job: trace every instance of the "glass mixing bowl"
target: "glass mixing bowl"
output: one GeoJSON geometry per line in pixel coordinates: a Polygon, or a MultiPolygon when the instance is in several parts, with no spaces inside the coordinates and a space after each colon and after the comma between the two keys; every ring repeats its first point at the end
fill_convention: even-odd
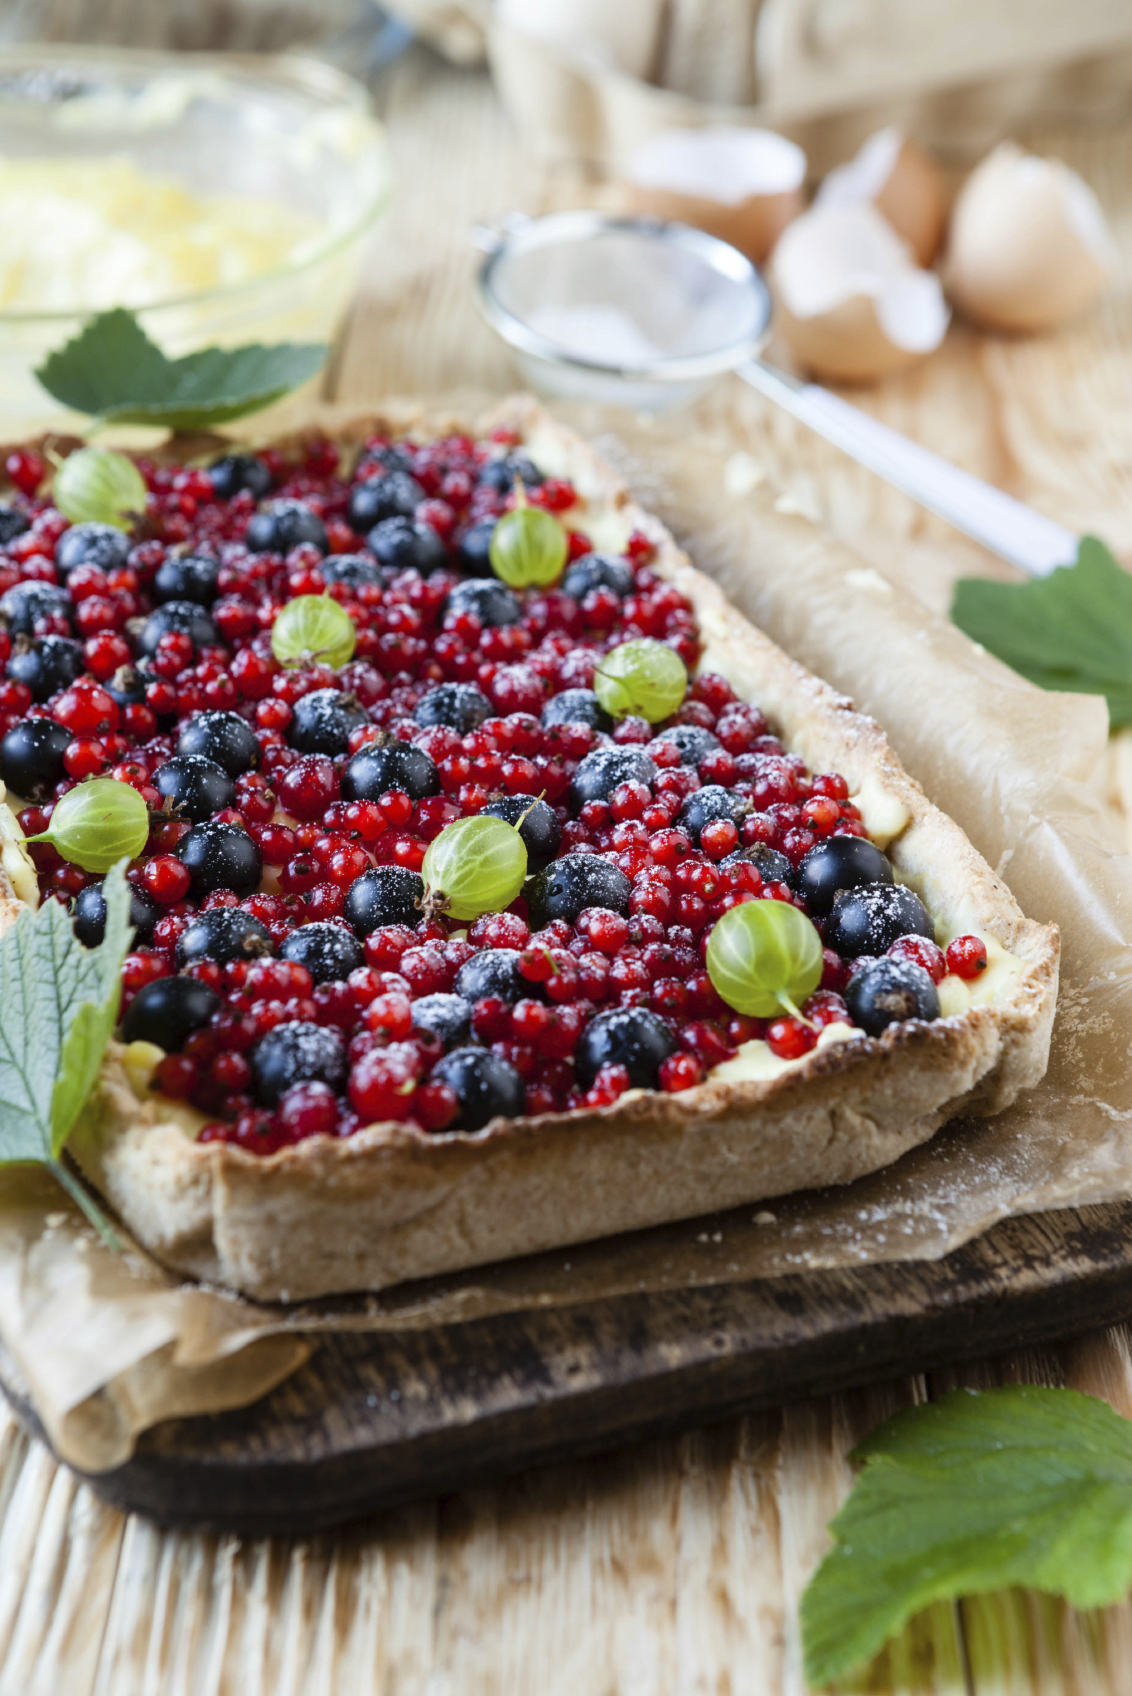
{"type": "Polygon", "coordinates": [[[75,161],[77,168],[103,158],[123,161],[145,175],[171,180],[198,200],[233,196],[280,204],[306,221],[307,235],[283,263],[237,281],[196,291],[173,288],[158,298],[105,298],[106,278],[97,285],[103,296],[66,311],[0,306],[0,435],[7,440],[75,422],[42,391],[33,374],[45,355],[75,335],[91,311],[115,304],[135,309],[148,334],[173,357],[210,344],[332,340],[355,285],[364,245],[389,197],[390,177],[385,139],[362,86],[324,63],[292,56],[184,55],[70,46],[28,46],[0,49],[0,160],[75,161]]]}

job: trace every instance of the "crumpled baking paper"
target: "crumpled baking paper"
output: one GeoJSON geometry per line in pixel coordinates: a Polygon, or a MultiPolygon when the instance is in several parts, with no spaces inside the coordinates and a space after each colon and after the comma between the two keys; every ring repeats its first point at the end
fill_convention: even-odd
{"type": "Polygon", "coordinates": [[[993,1120],[956,1121],[893,1166],[846,1188],[779,1199],[760,1206],[359,1297],[284,1310],[187,1283],[133,1247],[117,1256],[101,1243],[49,1177],[26,1169],[0,1173],[0,1344],[59,1455],[82,1470],[103,1471],[127,1459],[139,1432],[164,1418],[247,1405],[301,1364],[321,1331],[445,1326],[518,1308],[594,1303],[623,1293],[745,1280],[813,1268],[941,1256],[1004,1216],[1132,1195],[1132,865],[1098,780],[1106,755],[1106,709],[1098,698],[1042,693],[975,646],[907,590],[807,520],[775,510],[772,496],[758,487],[739,498],[725,492],[725,457],[696,445],[679,426],[640,428],[582,414],[602,449],[623,466],[639,498],[666,519],[699,564],[719,579],[734,601],[790,652],[881,720],[908,768],[1007,880],[1027,914],[1063,929],[1062,984],[1049,1074],[1043,1084],[993,1120]]]}

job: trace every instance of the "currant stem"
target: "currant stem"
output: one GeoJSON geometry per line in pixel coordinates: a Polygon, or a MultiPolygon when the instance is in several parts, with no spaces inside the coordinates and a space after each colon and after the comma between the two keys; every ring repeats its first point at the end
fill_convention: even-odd
{"type": "Polygon", "coordinates": [[[117,1253],[122,1252],[122,1244],[105,1216],[83,1186],[62,1162],[52,1159],[45,1163],[48,1169],[83,1213],[108,1248],[117,1253]]]}

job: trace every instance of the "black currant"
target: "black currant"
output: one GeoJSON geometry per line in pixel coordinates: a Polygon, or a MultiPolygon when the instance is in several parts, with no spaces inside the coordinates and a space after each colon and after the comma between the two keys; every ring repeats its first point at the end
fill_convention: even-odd
{"type": "Polygon", "coordinates": [[[95,522],[82,522],[74,525],[63,533],[56,544],[54,556],[56,566],[64,577],[79,566],[93,566],[105,572],[119,570],[126,565],[131,543],[126,534],[116,526],[95,522]]]}
{"type": "Polygon", "coordinates": [[[343,755],[348,751],[349,737],[353,731],[369,723],[369,715],[352,694],[327,687],[302,696],[293,705],[291,722],[287,732],[288,741],[292,747],[306,754],[343,755]]]}
{"type": "Polygon", "coordinates": [[[622,599],[632,593],[635,585],[632,569],[625,560],[608,554],[591,552],[572,562],[568,567],[561,585],[562,592],[580,601],[592,590],[600,588],[609,589],[622,599]]]}
{"type": "Polygon", "coordinates": [[[900,885],[871,884],[839,892],[823,927],[823,942],[846,958],[883,955],[903,935],[918,935],[934,940],[934,925],[925,907],[912,890],[900,885]]]}
{"type": "Polygon", "coordinates": [[[403,470],[392,470],[381,476],[356,483],[351,491],[347,512],[348,521],[352,529],[359,534],[369,533],[381,520],[397,517],[411,517],[416,508],[425,498],[424,490],[409,473],[403,470]]]}
{"type": "Polygon", "coordinates": [[[5,546],[30,528],[29,520],[23,511],[7,503],[0,503],[0,546],[5,546]]]}
{"type": "Polygon", "coordinates": [[[503,494],[511,494],[517,478],[527,487],[539,487],[545,480],[543,475],[528,457],[518,455],[505,455],[489,461],[481,467],[477,479],[479,485],[489,487],[503,494]]]}
{"type": "Polygon", "coordinates": [[[580,1082],[586,1090],[591,1087],[600,1069],[608,1065],[621,1065],[628,1071],[631,1087],[650,1089],[656,1088],[659,1068],[675,1046],[674,1038],[666,1023],[656,1014],[643,1007],[620,1008],[598,1013],[585,1028],[579,1041],[575,1057],[575,1069],[580,1082]]]}
{"type": "Polygon", "coordinates": [[[245,897],[257,889],[262,875],[262,858],[259,848],[245,830],[235,824],[210,820],[193,826],[178,843],[176,852],[190,873],[193,894],[198,898],[217,890],[232,890],[237,896],[245,897]]]}
{"type": "Polygon", "coordinates": [[[219,630],[210,615],[202,606],[192,601],[169,601],[157,608],[147,619],[138,638],[139,653],[148,656],[154,654],[162,637],[168,634],[184,634],[189,636],[195,652],[206,646],[218,645],[221,641],[219,630]]]}
{"type": "Polygon", "coordinates": [[[285,1092],[298,1082],[322,1081],[338,1092],[345,1085],[347,1071],[346,1051],[342,1036],[336,1029],[302,1021],[292,1021],[278,1026],[261,1039],[250,1054],[256,1100],[261,1106],[274,1107],[285,1092]]]}
{"type": "Polygon", "coordinates": [[[444,726],[466,735],[477,728],[487,719],[495,715],[491,703],[479,688],[472,684],[451,682],[439,684],[428,690],[418,703],[413,715],[415,722],[422,727],[444,726]]]}
{"type": "Polygon", "coordinates": [[[285,555],[300,544],[312,544],[325,555],[329,550],[324,524],[305,502],[295,499],[277,499],[265,503],[249,522],[244,540],[250,552],[272,552],[285,555]]]}
{"type": "Polygon", "coordinates": [[[569,791],[570,811],[576,815],[588,801],[607,799],[614,789],[625,782],[636,781],[649,785],[657,777],[657,768],[652,760],[639,746],[613,746],[599,747],[585,756],[579,764],[572,778],[569,791]]]}
{"type": "Polygon", "coordinates": [[[940,1005],[935,984],[926,970],[912,962],[880,958],[871,961],[853,975],[845,992],[846,1004],[854,1021],[871,1036],[878,1036],[888,1025],[910,1019],[932,1021],[940,1016],[940,1005]]]}
{"type": "Polygon", "coordinates": [[[486,519],[471,526],[464,532],[456,551],[456,562],[459,568],[470,577],[487,578],[494,574],[490,559],[490,546],[496,523],[496,519],[486,519]]]}
{"type": "Polygon", "coordinates": [[[684,800],[676,821],[677,828],[688,834],[698,846],[701,831],[709,823],[723,819],[739,825],[750,810],[750,804],[741,796],[717,784],[708,784],[695,791],[684,800]]]}
{"type": "Polygon", "coordinates": [[[459,994],[437,992],[412,1001],[412,1019],[414,1028],[432,1033],[440,1039],[446,1050],[470,1042],[472,1006],[459,994]]]}
{"type": "Polygon", "coordinates": [[[342,981],[365,963],[364,950],[353,934],[338,923],[331,921],[314,921],[299,926],[291,932],[279,949],[279,957],[300,964],[307,968],[316,984],[333,981],[342,981]]]}
{"type": "Polygon", "coordinates": [[[323,560],[319,569],[324,581],[328,585],[340,584],[353,589],[365,586],[382,586],[385,577],[375,561],[356,554],[329,555],[323,560]]]}
{"type": "Polygon", "coordinates": [[[632,886],[628,877],[615,865],[595,854],[568,854],[554,861],[526,883],[523,893],[527,904],[531,930],[541,929],[552,920],[561,919],[573,924],[581,912],[590,907],[602,907],[627,917],[632,886]]]}
{"type": "Polygon", "coordinates": [[[796,886],[812,915],[823,917],[831,911],[836,896],[842,891],[870,885],[892,885],[894,878],[891,863],[879,848],[865,838],[850,836],[831,836],[810,849],[798,866],[796,886]]]}
{"type": "Polygon", "coordinates": [[[260,748],[251,726],[235,711],[211,710],[196,714],[183,725],[177,741],[177,756],[199,756],[220,767],[231,777],[237,777],[256,768],[260,758],[260,748]]]}
{"type": "Polygon", "coordinates": [[[366,745],[353,756],[342,772],[341,795],[344,800],[377,800],[389,790],[402,790],[414,801],[437,794],[441,788],[436,765],[423,750],[407,742],[393,740],[380,744],[376,742],[366,745]]]}
{"type": "Polygon", "coordinates": [[[5,675],[10,680],[22,683],[31,690],[34,700],[41,702],[73,683],[86,670],[81,645],[72,639],[58,636],[46,636],[30,640],[19,638],[8,662],[5,675]]]}
{"type": "Polygon", "coordinates": [[[165,559],[154,576],[152,588],[153,599],[160,604],[172,602],[189,602],[208,607],[218,598],[219,562],[206,556],[188,554],[180,556],[171,556],[165,559]]]}
{"type": "MultiPolygon", "coordinates": [[[[97,946],[104,939],[107,911],[102,883],[89,884],[78,894],[71,908],[74,932],[79,941],[88,947],[97,946]]],[[[146,893],[131,884],[129,922],[134,930],[134,946],[142,946],[151,940],[154,925],[164,910],[146,893]]]]}
{"type": "Polygon", "coordinates": [[[271,473],[266,464],[256,456],[244,453],[234,453],[222,457],[211,464],[207,472],[217,498],[221,500],[231,500],[236,494],[246,491],[258,500],[267,495],[272,483],[271,473]]]}
{"type": "Polygon", "coordinates": [[[63,774],[63,753],[72,740],[71,732],[51,719],[38,717],[26,719],[16,724],[0,741],[0,779],[12,794],[27,799],[39,796],[55,784],[63,774]]]}
{"type": "Polygon", "coordinates": [[[236,795],[234,782],[225,769],[211,759],[199,754],[179,753],[155,769],[152,778],[153,785],[164,800],[170,802],[177,816],[198,824],[211,818],[214,814],[233,805],[236,795]]]}
{"type": "Polygon", "coordinates": [[[155,980],[143,986],[131,1002],[123,1019],[122,1036],[126,1042],[150,1042],[169,1052],[178,1052],[193,1032],[207,1026],[221,1005],[220,998],[214,990],[196,978],[178,975],[155,980]]]}
{"type": "Polygon", "coordinates": [[[447,1084],[456,1094],[460,1105],[459,1124],[466,1131],[478,1131],[496,1117],[516,1118],[525,1112],[525,1088],[519,1073],[510,1063],[484,1049],[470,1046],[455,1049],[441,1058],[432,1069],[431,1081],[447,1084]]]}
{"type": "Polygon", "coordinates": [[[456,584],[451,591],[445,604],[445,614],[470,614],[476,617],[484,628],[502,627],[519,622],[522,615],[521,604],[516,596],[507,586],[495,579],[490,580],[471,578],[456,584]]]}
{"type": "Polygon", "coordinates": [[[222,965],[235,961],[250,961],[272,954],[271,935],[261,921],[239,908],[219,907],[192,915],[176,946],[177,966],[183,968],[205,958],[222,965]]]}
{"type": "Polygon", "coordinates": [[[57,585],[34,580],[17,583],[0,597],[0,615],[11,637],[25,636],[32,637],[40,620],[62,615],[73,628],[74,607],[67,590],[57,585]]]}
{"type": "Polygon", "coordinates": [[[560,724],[583,724],[600,731],[610,731],[613,724],[611,716],[601,705],[594,691],[586,688],[573,688],[562,691],[548,700],[541,713],[541,723],[545,729],[560,724]]]}
{"type": "Polygon", "coordinates": [[[538,994],[535,986],[523,977],[519,969],[519,954],[514,949],[484,948],[467,960],[457,973],[454,985],[455,993],[471,1004],[489,997],[496,997],[512,1005],[523,998],[538,994]]]}
{"type": "Polygon", "coordinates": [[[543,800],[527,795],[497,796],[481,809],[484,815],[501,819],[517,828],[528,853],[528,871],[534,875],[555,859],[561,845],[561,828],[556,812],[543,800]]]}
{"type": "Polygon", "coordinates": [[[429,524],[413,522],[404,517],[390,517],[380,521],[368,532],[367,543],[388,575],[412,568],[425,576],[447,566],[447,551],[438,533],[429,524]]]}
{"type": "Polygon", "coordinates": [[[708,753],[721,747],[719,740],[712,732],[701,726],[688,724],[673,725],[660,732],[658,739],[673,744],[681,755],[681,764],[695,768],[708,753]]]}
{"type": "Polygon", "coordinates": [[[375,930],[386,926],[403,925],[414,928],[422,921],[420,905],[424,897],[424,885],[420,875],[401,866],[385,866],[372,867],[352,883],[346,897],[344,915],[359,937],[365,937],[375,930]]]}

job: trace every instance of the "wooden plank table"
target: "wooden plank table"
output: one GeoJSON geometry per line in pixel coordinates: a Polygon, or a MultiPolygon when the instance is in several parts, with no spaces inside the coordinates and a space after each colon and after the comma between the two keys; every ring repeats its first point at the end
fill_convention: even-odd
{"type": "MultiPolygon", "coordinates": [[[[847,1451],[880,1417],[956,1384],[1065,1383],[1105,1397],[1132,1416],[1132,1359],[1123,1327],[1052,1348],[806,1402],[395,1510],[344,1535],[254,1542],[162,1531],[103,1505],[0,1411],[0,1696],[531,1696],[802,1696],[797,1600],[824,1547],[826,1524],[851,1482],[847,1451]]],[[[864,399],[877,413],[1072,526],[1099,529],[1120,552],[1132,555],[1132,308],[1132,128],[1026,138],[1082,168],[1110,210],[1125,271],[1096,316],[1052,342],[984,342],[959,329],[925,369],[864,399]]],[[[530,211],[585,198],[578,182],[544,172],[520,155],[482,79],[414,51],[389,72],[382,91],[399,172],[396,206],[378,244],[334,372],[337,397],[366,404],[384,395],[510,387],[514,373],[469,302],[466,230],[473,217],[519,205],[530,211]]],[[[930,1611],[869,1672],[872,1692],[1124,1696],[1132,1686],[1132,1605],[1081,1615],[1045,1599],[1012,1592],[930,1611]]],[[[785,499],[813,512],[939,607],[952,575],[986,559],[736,385],[723,384],[699,409],[697,425],[729,451],[747,451],[785,499]]]]}

